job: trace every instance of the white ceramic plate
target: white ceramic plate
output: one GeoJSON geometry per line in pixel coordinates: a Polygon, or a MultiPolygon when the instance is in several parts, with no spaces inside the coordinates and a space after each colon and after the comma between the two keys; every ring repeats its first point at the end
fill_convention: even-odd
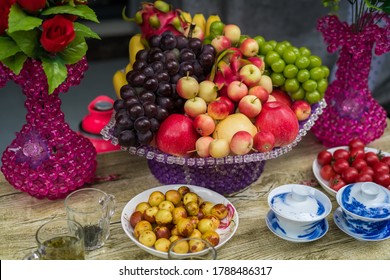
{"type": "MultiPolygon", "coordinates": [[[[334,196],[336,196],[337,192],[331,188],[330,189],[329,182],[330,181],[325,180],[321,177],[320,172],[321,167],[318,162],[316,157],[313,163],[312,168],[315,177],[321,186],[330,194],[334,196]]],[[[389,156],[390,154],[386,152],[378,150],[378,149],[366,147],[364,152],[369,152],[369,151],[377,153],[380,152],[384,154],[385,156],[389,156]]],[[[334,151],[338,149],[344,149],[349,150],[348,146],[338,146],[340,147],[335,147],[327,150],[333,154],[334,151]]]]}
{"type": "MultiPolygon", "coordinates": [[[[227,217],[221,221],[221,225],[216,231],[220,236],[220,242],[215,248],[217,249],[223,246],[235,233],[237,229],[239,221],[237,211],[231,202],[223,196],[211,190],[201,187],[190,185],[184,185],[189,187],[191,191],[192,191],[199,195],[205,201],[209,201],[215,204],[222,203],[228,207],[229,213],[227,217]]],[[[168,185],[156,187],[145,191],[137,195],[126,204],[121,215],[121,223],[125,232],[129,237],[137,246],[151,254],[158,257],[167,259],[169,254],[157,250],[151,247],[148,247],[140,243],[135,237],[133,233],[133,229],[129,222],[129,218],[134,211],[137,205],[141,202],[147,201],[151,193],[155,191],[160,191],[163,193],[171,189],[177,189],[184,184],[177,184],[173,185],[168,185]]]]}

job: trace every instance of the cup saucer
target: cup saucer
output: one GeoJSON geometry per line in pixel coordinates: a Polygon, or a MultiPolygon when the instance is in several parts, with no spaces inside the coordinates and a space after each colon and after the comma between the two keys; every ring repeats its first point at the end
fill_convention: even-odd
{"type": "Polygon", "coordinates": [[[378,241],[385,240],[389,238],[390,238],[390,222],[388,222],[384,229],[374,234],[366,234],[356,233],[351,226],[348,225],[342,211],[341,207],[338,207],[334,212],[333,218],[335,223],[338,227],[341,230],[348,235],[358,240],[363,241],[378,241]]]}
{"type": "Polygon", "coordinates": [[[278,220],[275,214],[272,210],[269,210],[266,217],[266,224],[270,231],[279,237],[287,241],[301,243],[314,241],[324,236],[329,229],[329,225],[327,219],[323,219],[317,222],[311,229],[311,231],[304,235],[298,236],[290,234],[279,225],[278,220]]]}

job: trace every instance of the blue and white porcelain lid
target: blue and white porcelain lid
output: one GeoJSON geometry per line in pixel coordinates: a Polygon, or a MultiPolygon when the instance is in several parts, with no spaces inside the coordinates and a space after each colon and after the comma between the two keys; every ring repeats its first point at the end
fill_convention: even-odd
{"type": "Polygon", "coordinates": [[[270,208],[277,214],[287,219],[295,221],[304,222],[315,221],[326,217],[329,213],[331,209],[331,203],[328,197],[320,191],[308,186],[296,184],[290,184],[281,186],[275,189],[269,194],[268,201],[270,208]]]}
{"type": "Polygon", "coordinates": [[[390,219],[390,191],[385,188],[384,187],[372,182],[360,182],[347,185],[339,190],[336,196],[337,201],[341,207],[351,213],[361,217],[372,219],[390,219]]]}

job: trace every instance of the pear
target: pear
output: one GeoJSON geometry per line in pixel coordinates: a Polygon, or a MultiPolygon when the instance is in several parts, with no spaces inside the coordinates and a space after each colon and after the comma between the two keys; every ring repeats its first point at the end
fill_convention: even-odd
{"type": "Polygon", "coordinates": [[[241,131],[248,131],[253,137],[257,133],[257,129],[255,125],[251,121],[248,117],[241,113],[235,113],[230,115],[218,123],[215,130],[213,134],[213,138],[226,139],[230,143],[231,139],[236,132],[241,131]]]}

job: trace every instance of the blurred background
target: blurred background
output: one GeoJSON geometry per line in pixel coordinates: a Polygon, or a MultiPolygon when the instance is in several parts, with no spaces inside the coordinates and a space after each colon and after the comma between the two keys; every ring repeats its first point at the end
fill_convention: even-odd
{"type": "MultiPolygon", "coordinates": [[[[267,40],[283,41],[287,40],[297,47],[306,46],[315,54],[321,57],[324,65],[332,69],[337,58],[336,54],[328,54],[321,35],[316,29],[317,19],[327,14],[329,10],[323,7],[321,0],[297,0],[293,1],[277,0],[248,0],[244,1],[236,0],[165,0],[176,8],[180,8],[193,14],[202,12],[206,17],[212,14],[219,14],[224,23],[233,23],[239,25],[243,34],[252,36],[261,35],[267,40]]],[[[99,95],[106,95],[115,100],[116,96],[112,82],[112,77],[117,70],[124,68],[128,63],[128,43],[133,34],[140,32],[136,24],[127,22],[122,19],[122,10],[129,17],[133,16],[140,6],[141,0],[91,0],[89,6],[94,9],[100,21],[100,24],[87,24],[101,36],[102,40],[92,40],[88,42],[89,48],[87,55],[89,68],[79,86],[71,88],[67,93],[61,93],[62,110],[65,114],[65,118],[73,130],[78,131],[80,122],[88,112],[87,107],[89,103],[99,95]]],[[[0,153],[2,153],[15,137],[15,132],[19,131],[25,122],[26,110],[24,106],[25,98],[20,88],[11,81],[4,87],[0,89],[0,153]]],[[[370,76],[370,86],[373,96],[387,111],[390,116],[390,83],[389,54],[373,58],[372,69],[370,76]]],[[[339,14],[342,19],[348,20],[348,1],[341,1],[339,14]]]]}

